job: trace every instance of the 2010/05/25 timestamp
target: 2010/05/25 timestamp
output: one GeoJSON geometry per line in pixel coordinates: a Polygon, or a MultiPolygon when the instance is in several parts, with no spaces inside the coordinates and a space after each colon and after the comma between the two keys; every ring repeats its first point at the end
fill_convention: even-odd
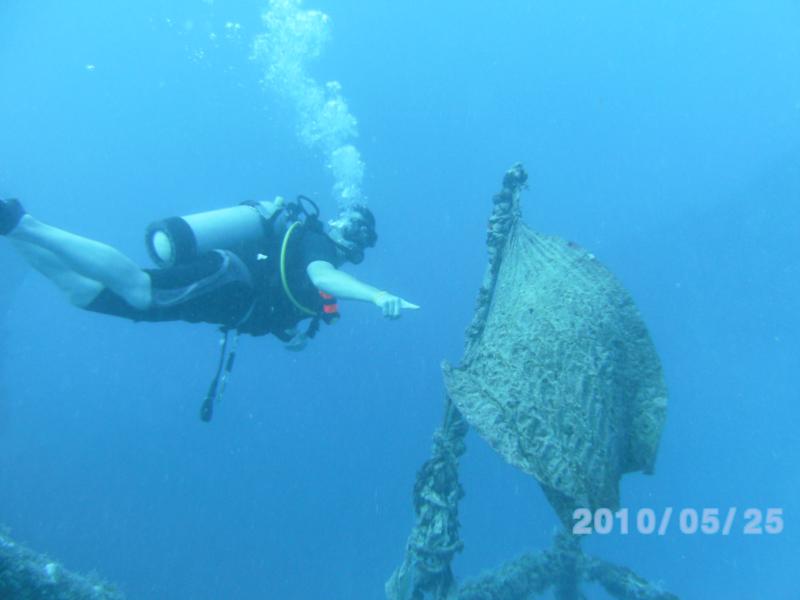
{"type": "Polygon", "coordinates": [[[574,524],[572,530],[574,535],[588,535],[593,534],[606,535],[614,533],[626,535],[632,532],[644,535],[665,535],[671,527],[676,527],[680,533],[688,535],[698,534],[727,536],[733,531],[746,535],[779,534],[784,529],[783,508],[747,508],[741,511],[735,507],[730,507],[723,511],[718,508],[684,508],[676,512],[673,507],[666,507],[660,511],[650,508],[641,508],[632,513],[627,507],[616,511],[606,508],[592,510],[585,508],[576,509],[573,513],[574,524]]]}

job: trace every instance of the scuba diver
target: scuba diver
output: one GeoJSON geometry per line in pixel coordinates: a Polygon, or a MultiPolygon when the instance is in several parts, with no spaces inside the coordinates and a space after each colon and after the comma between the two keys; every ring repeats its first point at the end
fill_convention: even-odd
{"type": "Polygon", "coordinates": [[[238,206],[181,217],[173,217],[151,224],[146,233],[147,249],[159,268],[145,270],[111,246],[53,227],[30,216],[17,199],[0,200],[0,235],[6,235],[23,258],[58,287],[80,309],[141,321],[173,321],[202,322],[218,325],[225,336],[216,376],[200,414],[204,421],[210,420],[218,383],[223,387],[232,367],[235,349],[225,358],[231,331],[234,345],[238,334],[275,335],[291,349],[300,349],[316,334],[321,322],[330,323],[338,318],[337,298],[369,302],[377,306],[386,318],[399,318],[402,310],[420,308],[398,296],[361,281],[339,269],[344,263],[360,264],[366,249],[376,245],[375,217],[365,205],[351,205],[326,225],[321,222],[316,204],[302,195],[296,201],[246,202],[238,206]],[[302,332],[298,325],[308,319],[309,325],[302,332]]]}

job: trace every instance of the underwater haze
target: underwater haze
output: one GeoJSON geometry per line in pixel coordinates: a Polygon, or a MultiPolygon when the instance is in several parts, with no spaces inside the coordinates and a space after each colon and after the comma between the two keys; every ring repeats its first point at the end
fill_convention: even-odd
{"type": "MultiPolygon", "coordinates": [[[[800,394],[796,380],[800,367],[800,3],[794,0],[618,1],[391,2],[384,0],[168,0],[53,2],[0,2],[0,197],[20,197],[28,211],[43,221],[113,245],[148,267],[144,227],[160,218],[297,194],[316,199],[326,216],[353,202],[366,202],[377,216],[379,243],[351,273],[423,306],[391,322],[369,305],[341,302],[342,322],[323,329],[303,353],[287,352],[276,338],[242,336],[235,370],[212,423],[201,423],[198,410],[218,361],[218,333],[212,325],[134,323],[74,309],[41,275],[24,269],[5,238],[0,241],[0,520],[16,539],[80,572],[96,571],[133,599],[373,599],[383,597],[383,584],[399,564],[414,517],[411,495],[417,470],[430,454],[431,436],[443,416],[442,358],[458,362],[486,262],[486,220],[506,169],[519,160],[531,176],[522,211],[529,226],[584,245],[620,278],[637,303],[660,355],[671,397],[654,476],[631,475],[622,480],[622,507],[782,509],[785,528],[778,534],[744,535],[742,521],[728,534],[591,535],[585,550],[625,566],[683,598],[800,599],[795,569],[800,548],[800,394]]],[[[527,551],[549,548],[558,521],[535,480],[513,469],[472,432],[462,464],[462,536],[466,547],[453,566],[460,581],[527,551]]],[[[586,588],[589,600],[609,598],[600,588],[586,588]]]]}

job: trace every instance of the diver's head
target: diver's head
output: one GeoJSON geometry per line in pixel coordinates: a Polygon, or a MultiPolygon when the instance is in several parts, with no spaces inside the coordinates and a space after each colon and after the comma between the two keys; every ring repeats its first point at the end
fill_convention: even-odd
{"type": "Polygon", "coordinates": [[[358,264],[363,261],[365,248],[375,247],[377,239],[375,228],[375,219],[373,214],[365,205],[355,204],[342,209],[337,218],[328,222],[328,235],[342,251],[346,259],[353,264],[358,264]]]}

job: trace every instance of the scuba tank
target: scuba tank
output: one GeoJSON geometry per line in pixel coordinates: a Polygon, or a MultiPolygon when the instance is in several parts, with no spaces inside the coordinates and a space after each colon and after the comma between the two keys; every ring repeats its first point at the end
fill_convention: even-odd
{"type": "Polygon", "coordinates": [[[272,233],[270,223],[274,215],[285,208],[284,199],[278,196],[275,201],[245,202],[237,206],[177,217],[171,217],[151,223],[146,230],[145,242],[149,255],[160,268],[183,263],[212,250],[230,250],[238,253],[245,252],[250,246],[255,247],[272,233]]]}

